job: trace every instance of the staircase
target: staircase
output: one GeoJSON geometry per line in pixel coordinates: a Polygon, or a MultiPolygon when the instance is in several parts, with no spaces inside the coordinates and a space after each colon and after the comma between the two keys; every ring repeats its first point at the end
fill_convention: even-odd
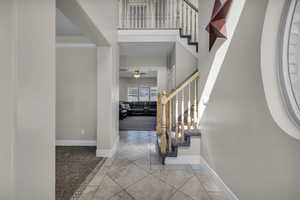
{"type": "Polygon", "coordinates": [[[192,3],[187,0],[119,0],[119,29],[124,30],[169,30],[178,30],[179,36],[183,39],[187,39],[187,45],[194,47],[196,52],[198,52],[198,43],[197,39],[198,29],[198,10],[192,3]]]}
{"type": "Polygon", "coordinates": [[[198,127],[198,114],[197,110],[198,106],[198,94],[197,96],[198,86],[199,72],[195,71],[185,80],[177,87],[173,89],[169,92],[160,93],[158,96],[157,109],[157,125],[158,145],[160,154],[162,159],[162,163],[165,164],[166,158],[171,157],[178,157],[178,153],[181,148],[186,147],[190,147],[192,138],[198,138],[202,135],[198,127]]]}

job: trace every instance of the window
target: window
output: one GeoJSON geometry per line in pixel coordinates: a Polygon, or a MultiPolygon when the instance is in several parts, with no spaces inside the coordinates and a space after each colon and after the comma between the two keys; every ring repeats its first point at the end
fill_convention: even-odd
{"type": "Polygon", "coordinates": [[[128,101],[132,102],[137,101],[157,101],[157,87],[147,87],[143,86],[141,87],[129,87],[128,90],[128,101]]]}
{"type": "Polygon", "coordinates": [[[130,102],[134,101],[138,101],[138,87],[129,87],[128,90],[128,101],[132,101],[130,102]]]}
{"type": "Polygon", "coordinates": [[[300,11],[299,2],[295,0],[292,0],[290,6],[290,10],[287,18],[285,32],[283,36],[282,55],[282,66],[279,70],[280,80],[282,85],[281,89],[283,90],[282,92],[286,105],[288,111],[293,120],[299,124],[300,124],[300,58],[299,60],[300,52],[300,42],[298,38],[298,31],[300,27],[299,21],[297,16],[300,11]]]}
{"type": "Polygon", "coordinates": [[[147,87],[140,87],[139,90],[139,101],[149,101],[149,88],[147,87]]]}
{"type": "Polygon", "coordinates": [[[157,89],[158,91],[157,87],[151,87],[150,90],[150,101],[157,101],[157,89]]]}

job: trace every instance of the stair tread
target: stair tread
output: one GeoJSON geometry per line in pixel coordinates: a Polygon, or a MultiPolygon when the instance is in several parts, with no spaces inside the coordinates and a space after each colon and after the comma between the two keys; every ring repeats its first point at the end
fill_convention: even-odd
{"type": "Polygon", "coordinates": [[[200,129],[193,129],[191,130],[186,130],[185,133],[187,135],[195,137],[200,136],[201,136],[201,132],[200,129]]]}
{"type": "MultiPolygon", "coordinates": [[[[162,163],[164,163],[166,157],[177,157],[178,153],[178,148],[181,147],[189,147],[191,144],[191,137],[201,137],[201,133],[200,129],[194,129],[192,130],[185,130],[185,134],[184,139],[182,142],[175,144],[172,145],[172,151],[164,154],[163,153],[162,155],[160,151],[161,158],[162,156],[162,163]]],[[[172,132],[172,140],[176,139],[175,138],[175,132],[172,132]]],[[[160,144],[160,137],[157,137],[158,144],[160,144]]]]}

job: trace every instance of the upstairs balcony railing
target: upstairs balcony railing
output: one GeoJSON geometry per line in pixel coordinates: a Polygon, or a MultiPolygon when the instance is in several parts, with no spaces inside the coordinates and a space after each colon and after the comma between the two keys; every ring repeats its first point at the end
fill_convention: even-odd
{"type": "Polygon", "coordinates": [[[197,42],[197,38],[198,30],[197,26],[198,20],[198,9],[191,3],[187,0],[119,0],[119,29],[180,29],[182,35],[187,35],[191,36],[191,42],[197,42]]]}

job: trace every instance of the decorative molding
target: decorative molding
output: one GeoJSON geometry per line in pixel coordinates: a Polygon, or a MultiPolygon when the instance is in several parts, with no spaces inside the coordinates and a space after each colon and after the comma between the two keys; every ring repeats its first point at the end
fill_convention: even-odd
{"type": "Polygon", "coordinates": [[[175,165],[182,164],[193,164],[191,165],[200,164],[201,162],[201,156],[199,155],[184,155],[186,156],[181,155],[183,156],[173,157],[166,157],[165,162],[166,165],[172,165],[177,164],[175,165]]]}
{"type": "Polygon", "coordinates": [[[118,137],[113,146],[111,149],[97,149],[96,154],[97,157],[107,157],[109,158],[114,156],[117,150],[119,143],[119,137],[118,137]]]}
{"type": "Polygon", "coordinates": [[[209,33],[209,50],[211,50],[213,46],[217,39],[218,38],[222,38],[227,39],[227,35],[226,20],[227,17],[232,3],[232,0],[226,0],[226,1],[222,3],[221,0],[215,0],[215,2],[211,19],[206,29],[209,33]]]}
{"type": "Polygon", "coordinates": [[[97,146],[96,140],[56,140],[56,146],[97,146]]]}

